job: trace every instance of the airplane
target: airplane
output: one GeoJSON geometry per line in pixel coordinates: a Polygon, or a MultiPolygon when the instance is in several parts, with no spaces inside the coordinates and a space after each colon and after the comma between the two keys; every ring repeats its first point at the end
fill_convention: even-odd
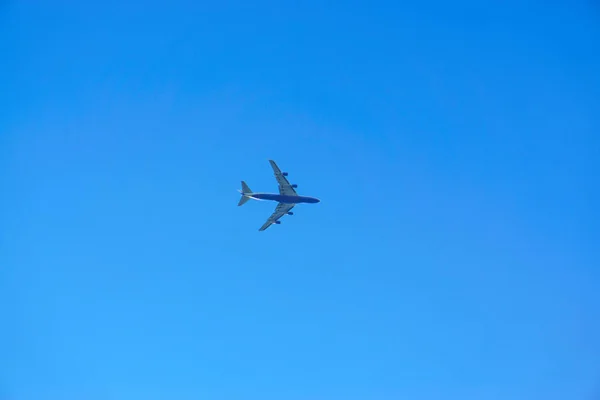
{"type": "Polygon", "coordinates": [[[279,194],[273,193],[253,193],[245,181],[241,181],[242,190],[238,190],[242,196],[237,206],[241,206],[251,199],[260,200],[270,200],[279,202],[272,214],[258,231],[263,231],[273,224],[281,224],[280,218],[285,215],[293,215],[292,209],[299,203],[310,203],[312,204],[321,202],[318,198],[298,195],[295,189],[298,185],[294,184],[290,184],[286,177],[289,174],[286,172],[282,172],[273,160],[269,160],[279,187],[279,194]]]}

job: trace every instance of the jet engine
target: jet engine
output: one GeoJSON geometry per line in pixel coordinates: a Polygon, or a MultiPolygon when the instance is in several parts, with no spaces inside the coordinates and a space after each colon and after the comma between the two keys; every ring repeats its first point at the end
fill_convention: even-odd
{"type": "Polygon", "coordinates": [[[292,184],[292,186],[291,184],[292,188],[296,188],[299,186],[296,184],[292,184]]]}
{"type": "Polygon", "coordinates": [[[293,212],[289,212],[286,214],[290,215],[294,215],[294,213],[293,212]]]}
{"type": "Polygon", "coordinates": [[[275,221],[275,224],[281,224],[281,221],[275,221]]]}
{"type": "Polygon", "coordinates": [[[288,172],[283,172],[282,175],[284,176],[288,176],[288,172]]]}

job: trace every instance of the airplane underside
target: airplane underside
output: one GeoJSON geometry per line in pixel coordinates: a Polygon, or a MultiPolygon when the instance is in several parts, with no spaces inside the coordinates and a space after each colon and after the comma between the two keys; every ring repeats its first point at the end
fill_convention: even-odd
{"type": "Polygon", "coordinates": [[[248,186],[245,181],[241,182],[242,186],[242,190],[238,190],[242,196],[238,204],[239,207],[244,204],[250,199],[262,201],[267,200],[279,202],[275,210],[259,230],[263,231],[273,224],[281,224],[280,218],[285,215],[293,215],[292,209],[299,203],[308,203],[313,204],[321,201],[314,197],[297,195],[296,191],[297,185],[291,185],[285,177],[289,174],[282,172],[273,160],[269,160],[279,186],[279,193],[254,193],[248,186]]]}

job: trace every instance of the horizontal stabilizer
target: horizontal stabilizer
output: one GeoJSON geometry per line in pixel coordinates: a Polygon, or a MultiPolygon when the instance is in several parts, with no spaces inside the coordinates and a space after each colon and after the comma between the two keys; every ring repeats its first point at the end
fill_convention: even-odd
{"type": "Polygon", "coordinates": [[[242,193],[245,194],[251,194],[252,192],[250,188],[248,186],[245,181],[241,181],[242,189],[242,193]]]}
{"type": "Polygon", "coordinates": [[[241,206],[247,202],[250,198],[250,197],[243,195],[242,195],[241,199],[239,201],[238,206],[241,206]]]}
{"type": "Polygon", "coordinates": [[[239,191],[242,195],[241,199],[239,201],[238,206],[240,206],[246,203],[251,197],[248,196],[252,194],[251,190],[248,186],[245,181],[241,181],[242,190],[239,191]]]}

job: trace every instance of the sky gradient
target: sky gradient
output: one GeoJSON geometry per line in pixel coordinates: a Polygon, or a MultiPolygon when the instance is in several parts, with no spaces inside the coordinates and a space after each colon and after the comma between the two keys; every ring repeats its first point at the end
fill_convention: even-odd
{"type": "Polygon", "coordinates": [[[600,7],[584,1],[532,2],[423,1],[412,6],[390,1],[284,2],[256,1],[87,3],[5,1],[0,3],[0,311],[0,400],[101,400],[207,399],[240,400],[361,399],[594,400],[600,398],[600,233],[598,174],[600,169],[600,7]],[[253,201],[237,208],[241,179],[257,192],[278,190],[267,159],[275,159],[301,193],[322,199],[318,205],[300,205],[265,232],[257,232],[277,204],[253,201]]]}

